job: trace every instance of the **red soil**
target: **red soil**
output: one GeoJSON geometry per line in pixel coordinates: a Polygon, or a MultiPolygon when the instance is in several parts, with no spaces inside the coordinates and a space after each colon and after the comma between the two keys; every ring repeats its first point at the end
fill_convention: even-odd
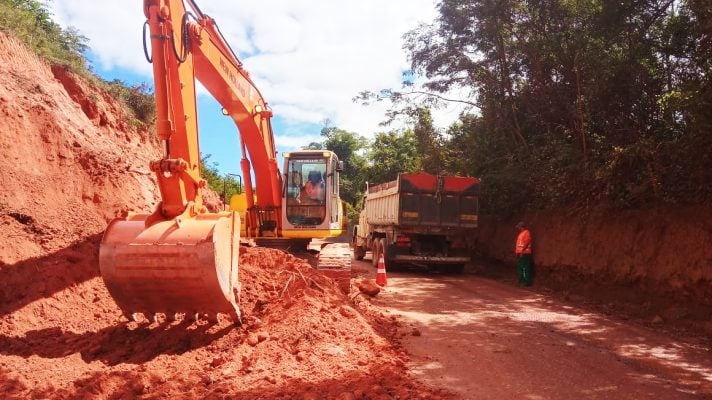
{"type": "Polygon", "coordinates": [[[240,303],[245,323],[237,328],[227,320],[212,325],[205,320],[184,320],[171,323],[126,323],[97,274],[97,238],[71,250],[58,252],[36,262],[16,265],[3,299],[0,329],[0,392],[21,398],[38,397],[73,398],[190,397],[291,398],[446,398],[447,394],[434,391],[408,377],[404,366],[405,354],[392,344],[398,323],[361,307],[354,307],[329,278],[323,276],[303,261],[278,250],[259,248],[241,248],[240,274],[243,285],[240,303]],[[36,265],[41,272],[41,284],[35,281],[38,275],[36,265]]]}

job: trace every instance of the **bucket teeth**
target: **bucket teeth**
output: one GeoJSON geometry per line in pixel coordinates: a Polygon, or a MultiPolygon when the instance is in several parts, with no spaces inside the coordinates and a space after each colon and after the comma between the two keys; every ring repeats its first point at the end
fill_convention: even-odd
{"type": "Polygon", "coordinates": [[[211,313],[195,312],[191,311],[187,312],[177,312],[173,311],[163,313],[159,312],[139,311],[138,312],[124,313],[129,322],[134,322],[140,324],[170,324],[176,322],[197,322],[206,320],[212,324],[218,324],[223,320],[225,315],[229,315],[232,322],[236,325],[241,325],[242,322],[239,313],[211,313]]]}

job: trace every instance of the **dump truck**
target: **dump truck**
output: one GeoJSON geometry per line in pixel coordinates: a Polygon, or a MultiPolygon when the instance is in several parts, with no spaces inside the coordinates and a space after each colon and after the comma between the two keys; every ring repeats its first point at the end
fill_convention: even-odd
{"type": "Polygon", "coordinates": [[[353,228],[352,243],[353,258],[361,261],[370,250],[374,268],[382,254],[387,269],[396,267],[401,264],[414,264],[453,273],[462,272],[466,263],[470,261],[467,240],[478,227],[479,192],[480,179],[472,177],[438,176],[420,172],[399,174],[396,180],[368,187],[363,199],[358,225],[353,228]]]}

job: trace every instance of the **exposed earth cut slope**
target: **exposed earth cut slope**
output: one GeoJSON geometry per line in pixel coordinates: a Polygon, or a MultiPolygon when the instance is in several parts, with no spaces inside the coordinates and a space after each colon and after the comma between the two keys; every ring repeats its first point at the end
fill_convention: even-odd
{"type": "Polygon", "coordinates": [[[148,161],[158,157],[158,144],[148,130],[133,128],[129,117],[111,96],[58,66],[51,67],[31,53],[17,41],[0,33],[0,150],[4,156],[0,158],[0,175],[3,189],[0,193],[0,263],[8,264],[47,254],[101,233],[109,220],[119,213],[129,211],[149,211],[156,200],[153,178],[148,170],[148,161]]]}
{"type": "MultiPolygon", "coordinates": [[[[712,209],[708,206],[686,206],[688,207],[604,212],[600,210],[588,212],[576,211],[531,213],[523,217],[530,224],[534,242],[534,285],[549,288],[579,302],[590,301],[597,302],[604,312],[616,311],[650,325],[670,331],[681,331],[709,337],[712,333],[712,223],[712,209]]],[[[481,255],[502,261],[491,265],[482,271],[500,275],[504,273],[516,274],[513,246],[516,220],[499,220],[483,217],[475,244],[481,255]]]]}

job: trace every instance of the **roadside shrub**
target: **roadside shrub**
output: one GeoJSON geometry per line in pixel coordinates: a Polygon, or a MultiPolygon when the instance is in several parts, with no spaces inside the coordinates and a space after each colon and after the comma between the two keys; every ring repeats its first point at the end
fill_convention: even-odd
{"type": "Polygon", "coordinates": [[[137,120],[147,125],[151,125],[155,117],[155,103],[154,96],[150,87],[145,82],[137,85],[128,85],[117,79],[110,82],[106,82],[110,94],[118,100],[122,101],[137,120]]]}

